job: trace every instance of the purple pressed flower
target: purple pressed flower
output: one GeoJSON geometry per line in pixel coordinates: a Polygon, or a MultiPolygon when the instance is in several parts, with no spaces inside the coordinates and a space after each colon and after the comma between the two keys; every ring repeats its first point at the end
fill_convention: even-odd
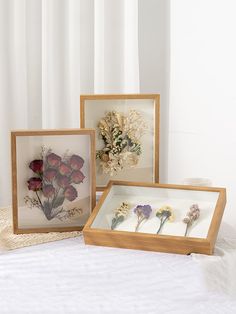
{"type": "Polygon", "coordinates": [[[55,194],[55,187],[54,189],[53,185],[49,184],[50,185],[44,185],[42,191],[43,191],[43,195],[48,198],[53,197],[55,194]]]}
{"type": "Polygon", "coordinates": [[[27,181],[28,185],[28,189],[34,191],[38,191],[42,189],[42,180],[39,178],[33,177],[31,178],[27,181]]]}
{"type": "Polygon", "coordinates": [[[70,167],[74,170],[78,170],[82,168],[84,163],[83,157],[82,159],[80,156],[76,155],[72,155],[69,161],[70,167]]]}
{"type": "Polygon", "coordinates": [[[57,168],[61,163],[61,157],[57,155],[54,153],[49,153],[51,154],[47,155],[46,159],[48,164],[52,167],[57,168]]]}
{"type": "Polygon", "coordinates": [[[67,187],[70,183],[70,181],[68,177],[67,176],[58,174],[56,178],[58,186],[62,188],[63,188],[67,187]]]}
{"type": "Polygon", "coordinates": [[[138,218],[138,222],[136,226],[135,231],[137,231],[140,225],[143,221],[148,219],[150,217],[152,210],[151,206],[149,205],[139,205],[135,207],[134,212],[136,214],[138,218]]]}
{"type": "Polygon", "coordinates": [[[49,169],[45,170],[43,175],[46,179],[47,181],[52,182],[55,177],[57,173],[57,170],[53,168],[47,168],[49,169]]]}
{"type": "Polygon", "coordinates": [[[150,205],[138,205],[134,210],[135,213],[139,216],[143,216],[147,219],[148,219],[152,211],[152,209],[150,205]]]}
{"type": "Polygon", "coordinates": [[[59,169],[59,173],[62,175],[68,175],[70,174],[72,170],[71,169],[67,164],[63,162],[63,163],[60,164],[59,169]]]}
{"type": "Polygon", "coordinates": [[[76,184],[78,184],[82,182],[83,182],[83,181],[85,177],[83,173],[79,170],[76,170],[72,172],[71,177],[71,181],[76,184]]]}
{"type": "Polygon", "coordinates": [[[29,165],[29,168],[34,172],[38,174],[42,174],[43,170],[43,160],[40,159],[39,161],[39,159],[37,160],[38,159],[31,161],[29,165]]]}
{"type": "Polygon", "coordinates": [[[70,201],[72,201],[76,199],[78,195],[77,190],[71,185],[69,185],[69,186],[65,188],[64,193],[65,198],[70,201]]]}

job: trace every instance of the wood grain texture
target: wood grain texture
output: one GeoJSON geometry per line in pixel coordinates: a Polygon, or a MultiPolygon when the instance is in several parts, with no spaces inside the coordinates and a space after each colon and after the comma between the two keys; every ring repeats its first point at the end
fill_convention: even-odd
{"type": "Polygon", "coordinates": [[[226,191],[224,188],[212,187],[199,187],[183,185],[157,184],[150,184],[138,182],[114,181],[110,181],[100,199],[98,203],[86,224],[83,230],[84,238],[86,244],[133,249],[139,249],[143,250],[164,252],[171,253],[188,254],[192,253],[213,254],[214,246],[223,214],[226,201],[226,191]],[[113,185],[130,186],[151,187],[173,189],[213,192],[219,192],[219,197],[214,212],[213,217],[209,229],[208,234],[206,238],[199,238],[178,236],[162,235],[111,230],[100,229],[91,227],[103,203],[110,192],[113,185]]]}
{"type": "MultiPolygon", "coordinates": [[[[137,99],[153,99],[154,103],[154,145],[153,149],[154,153],[154,167],[153,171],[154,183],[159,183],[159,148],[160,142],[159,144],[160,138],[160,94],[108,94],[104,95],[101,94],[97,95],[80,95],[80,128],[86,128],[85,105],[86,100],[111,100],[116,99],[114,100],[137,99]]],[[[97,186],[96,189],[98,191],[104,191],[106,187],[97,186]]]]}
{"type": "Polygon", "coordinates": [[[17,180],[17,154],[16,143],[17,137],[23,136],[27,137],[32,136],[51,136],[84,135],[89,135],[90,139],[90,166],[91,188],[91,208],[91,213],[96,204],[96,181],[95,148],[95,129],[57,129],[55,130],[15,130],[11,132],[11,145],[12,167],[12,199],[13,221],[13,231],[15,234],[30,233],[55,232],[62,232],[81,231],[83,228],[83,226],[66,227],[58,227],[36,228],[19,228],[18,223],[18,203],[17,180]]]}

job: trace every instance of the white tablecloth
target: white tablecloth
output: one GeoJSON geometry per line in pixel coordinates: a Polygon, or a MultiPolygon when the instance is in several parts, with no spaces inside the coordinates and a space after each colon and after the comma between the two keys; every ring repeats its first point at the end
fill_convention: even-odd
{"type": "Polygon", "coordinates": [[[224,245],[221,241],[226,241],[226,251],[231,250],[235,255],[236,249],[236,243],[232,237],[232,249],[226,240],[219,238],[215,256],[194,255],[188,256],[91,246],[86,246],[82,237],[15,250],[8,252],[3,252],[0,256],[0,314],[11,313],[30,313],[84,314],[107,313],[111,314],[122,313],[151,313],[173,313],[236,314],[236,302],[234,290],[236,267],[236,259],[229,266],[229,255],[224,262],[224,245]],[[230,287],[224,282],[231,276],[230,287]],[[223,274],[219,270],[224,267],[223,274]]]}

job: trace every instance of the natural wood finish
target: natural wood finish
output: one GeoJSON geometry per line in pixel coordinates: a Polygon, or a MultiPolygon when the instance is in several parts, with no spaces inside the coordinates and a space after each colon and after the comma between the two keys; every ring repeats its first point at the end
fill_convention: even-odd
{"type": "Polygon", "coordinates": [[[106,246],[134,249],[138,249],[171,253],[189,254],[192,253],[213,254],[214,245],[216,240],[220,224],[223,214],[226,201],[226,191],[224,188],[210,187],[199,187],[183,185],[157,184],[142,183],[122,181],[110,181],[100,199],[98,203],[86,224],[83,230],[84,238],[86,244],[106,246]],[[179,236],[159,235],[155,234],[139,233],[123,231],[109,230],[94,228],[91,227],[102,205],[109,193],[113,185],[162,188],[213,192],[219,192],[219,197],[216,206],[209,229],[208,234],[206,238],[199,238],[179,236]]]}
{"type": "Polygon", "coordinates": [[[55,130],[15,130],[11,132],[11,145],[12,167],[12,197],[13,219],[13,232],[16,234],[31,233],[54,232],[62,232],[81,231],[83,228],[83,226],[66,227],[58,227],[36,228],[19,228],[18,223],[18,203],[17,180],[17,157],[16,142],[16,138],[20,136],[27,136],[25,137],[34,136],[54,136],[62,135],[60,136],[73,135],[90,135],[90,152],[91,156],[90,163],[91,189],[91,213],[96,204],[96,183],[95,144],[95,129],[63,129],[55,130]]]}
{"type": "MultiPolygon", "coordinates": [[[[159,151],[160,129],[160,94],[98,94],[94,95],[81,95],[80,98],[80,127],[82,128],[86,127],[85,122],[85,101],[88,100],[113,100],[113,99],[117,100],[134,99],[152,99],[154,102],[154,106],[155,110],[154,115],[154,148],[153,146],[154,154],[154,183],[158,183],[159,181],[159,151]]],[[[105,187],[97,186],[97,191],[101,191],[105,190],[105,187]]]]}

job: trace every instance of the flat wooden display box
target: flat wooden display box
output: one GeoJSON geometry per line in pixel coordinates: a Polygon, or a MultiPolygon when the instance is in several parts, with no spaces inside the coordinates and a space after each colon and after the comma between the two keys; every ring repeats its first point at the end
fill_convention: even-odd
{"type": "Polygon", "coordinates": [[[226,191],[224,188],[200,187],[181,185],[152,184],[116,181],[110,181],[85,226],[83,230],[85,244],[124,248],[173,253],[188,254],[192,253],[213,254],[214,247],[226,202],[226,191]],[[123,202],[128,204],[128,213],[122,221],[114,225],[116,209],[120,208],[123,202]],[[148,205],[149,213],[148,217],[142,220],[137,229],[138,222],[142,217],[137,215],[137,209],[144,209],[144,205],[148,205]],[[163,208],[171,211],[171,216],[166,219],[166,211],[163,215],[163,208]],[[198,215],[196,220],[190,220],[196,209],[198,210],[198,215]],[[164,222],[160,230],[160,224],[164,222]],[[186,224],[189,220],[193,222],[186,224]]]}

